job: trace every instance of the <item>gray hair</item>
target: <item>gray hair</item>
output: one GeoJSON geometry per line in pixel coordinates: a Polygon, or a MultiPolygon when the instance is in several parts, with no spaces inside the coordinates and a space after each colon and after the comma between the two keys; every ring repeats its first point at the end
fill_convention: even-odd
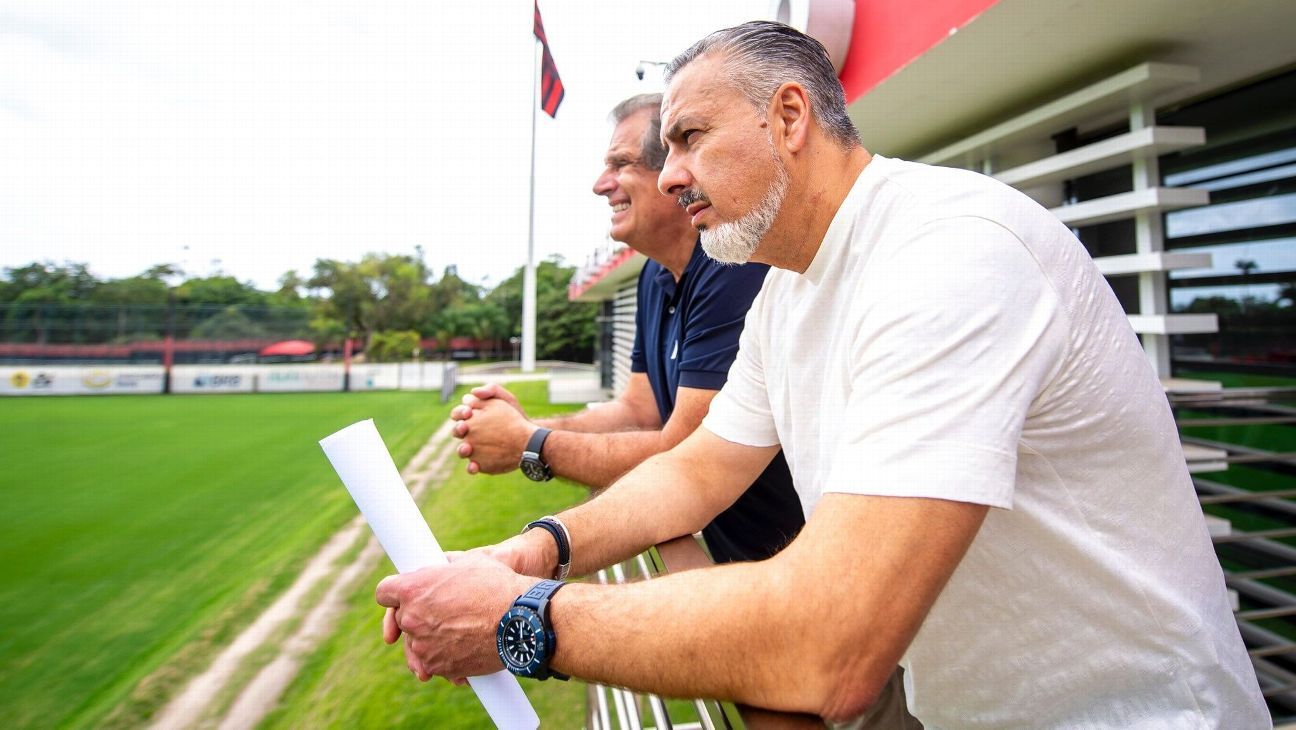
{"type": "Polygon", "coordinates": [[[858,133],[847,113],[844,91],[825,48],[819,41],[787,25],[768,21],[752,21],[711,33],[672,60],[663,75],[667,83],[683,68],[704,54],[715,53],[723,56],[720,78],[743,94],[762,115],[776,90],[785,82],[795,81],[807,90],[813,114],[829,137],[848,149],[859,145],[858,133]]]}
{"type": "Polygon", "coordinates": [[[610,115],[615,124],[619,124],[629,117],[643,110],[649,110],[648,123],[641,145],[640,163],[650,170],[659,171],[663,169],[667,152],[660,139],[660,130],[661,126],[660,109],[662,101],[662,93],[646,93],[633,96],[624,100],[615,106],[610,115]]]}

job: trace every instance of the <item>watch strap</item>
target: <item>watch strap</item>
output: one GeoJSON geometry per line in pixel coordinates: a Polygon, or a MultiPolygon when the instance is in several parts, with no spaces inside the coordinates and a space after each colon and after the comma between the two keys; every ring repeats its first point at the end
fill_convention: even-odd
{"type": "Polygon", "coordinates": [[[543,450],[543,446],[547,438],[551,434],[551,429],[542,427],[538,427],[529,438],[524,450],[526,452],[534,453],[538,457],[542,458],[543,450]]]}
{"type": "Polygon", "coordinates": [[[519,462],[519,467],[527,478],[533,481],[542,482],[551,480],[553,476],[552,470],[542,457],[544,444],[551,431],[550,429],[539,427],[531,434],[524,449],[519,462]]]}
{"type": "MultiPolygon", "coordinates": [[[[545,579],[538,582],[530,589],[515,600],[514,605],[522,605],[541,613],[547,607],[547,603],[557,591],[567,584],[560,580],[545,579]]],[[[541,616],[545,619],[546,629],[549,629],[547,616],[541,616]]]]}
{"type": "Polygon", "coordinates": [[[547,658],[534,676],[538,681],[551,678],[566,681],[570,679],[569,675],[558,672],[550,668],[550,663],[556,650],[557,642],[548,609],[552,598],[566,583],[560,580],[550,580],[546,579],[538,582],[525,593],[517,597],[513,605],[525,607],[536,611],[546,634],[547,658]]]}

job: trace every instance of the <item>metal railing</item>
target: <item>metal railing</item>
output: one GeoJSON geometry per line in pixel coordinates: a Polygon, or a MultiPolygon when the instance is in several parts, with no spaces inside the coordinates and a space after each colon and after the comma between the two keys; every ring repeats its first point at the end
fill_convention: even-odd
{"type": "MultiPolygon", "coordinates": [[[[716,730],[720,728],[733,729],[726,710],[722,704],[713,700],[695,699],[687,702],[689,710],[682,712],[677,708],[673,713],[667,702],[657,695],[590,683],[587,687],[587,710],[585,727],[589,730],[716,730]],[[645,714],[651,718],[651,725],[644,725],[645,714]]],[[[661,563],[650,551],[625,562],[597,572],[596,577],[600,584],[616,583],[620,584],[635,580],[649,580],[664,572],[660,567],[661,563]]]]}
{"type": "Polygon", "coordinates": [[[1296,717],[1296,501],[1296,453],[1265,448],[1257,441],[1280,448],[1287,440],[1279,431],[1296,424],[1296,387],[1264,388],[1232,388],[1214,392],[1170,395],[1184,444],[1223,451],[1222,471],[1194,475],[1193,482],[1204,510],[1217,519],[1212,538],[1225,573],[1226,583],[1235,600],[1234,615],[1274,719],[1285,722],[1296,717]],[[1211,438],[1204,437],[1202,429],[1210,429],[1211,438]]]}

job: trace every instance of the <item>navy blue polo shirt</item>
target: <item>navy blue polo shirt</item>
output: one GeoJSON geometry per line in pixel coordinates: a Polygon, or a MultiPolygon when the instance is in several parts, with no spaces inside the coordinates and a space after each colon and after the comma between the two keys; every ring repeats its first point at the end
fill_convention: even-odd
{"type": "MultiPolygon", "coordinates": [[[[763,283],[768,267],[760,264],[733,266],[718,263],[705,256],[699,241],[678,283],[669,270],[650,259],[639,276],[635,343],[631,355],[631,371],[648,375],[662,422],[670,420],[678,387],[718,390],[723,387],[736,356],[746,313],[763,283]]],[[[805,520],[782,451],[737,502],[714,519],[702,532],[716,562],[765,559],[782,549],[799,531],[805,520]]]]}

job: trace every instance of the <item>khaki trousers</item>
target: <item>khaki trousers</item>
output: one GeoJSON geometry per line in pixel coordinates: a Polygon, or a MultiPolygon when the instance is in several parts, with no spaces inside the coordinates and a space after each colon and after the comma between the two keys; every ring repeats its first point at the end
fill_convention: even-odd
{"type": "Polygon", "coordinates": [[[832,730],[922,730],[923,726],[919,720],[908,713],[903,683],[903,669],[898,667],[880,693],[876,703],[865,714],[846,723],[831,724],[832,730]]]}

